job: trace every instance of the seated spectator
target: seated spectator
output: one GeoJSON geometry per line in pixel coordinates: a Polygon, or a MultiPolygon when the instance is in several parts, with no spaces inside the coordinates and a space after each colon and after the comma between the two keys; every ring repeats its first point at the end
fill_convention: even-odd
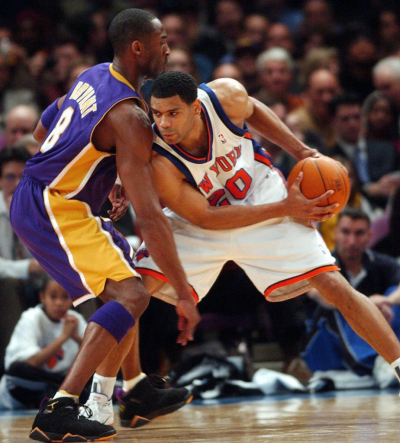
{"type": "Polygon", "coordinates": [[[25,65],[27,63],[25,50],[12,40],[11,31],[11,26],[5,26],[0,21],[0,123],[4,124],[5,117],[10,110],[17,105],[24,104],[35,105],[35,98],[34,86],[31,81],[31,77],[29,71],[25,65]]]}
{"type": "Polygon", "coordinates": [[[386,206],[388,199],[400,185],[400,176],[399,172],[400,162],[400,158],[394,138],[398,130],[397,128],[398,114],[395,105],[391,99],[380,91],[375,91],[367,97],[363,104],[362,110],[363,128],[364,135],[360,141],[359,146],[360,148],[354,160],[358,175],[362,183],[362,188],[366,195],[374,204],[382,207],[386,206]]]}
{"type": "MultiPolygon", "coordinates": [[[[336,233],[336,249],[334,253],[342,273],[352,286],[370,298],[380,310],[399,337],[400,335],[400,310],[391,307],[390,299],[383,296],[394,290],[394,299],[400,298],[400,266],[393,258],[367,249],[367,245],[371,234],[369,218],[362,210],[348,208],[340,213],[336,233]]],[[[339,370],[342,374],[346,371],[359,375],[377,376],[376,384],[383,388],[396,381],[391,372],[383,370],[384,362],[372,348],[355,333],[337,310],[323,301],[317,290],[312,290],[307,294],[321,305],[315,310],[309,332],[308,341],[302,356],[312,372],[321,371],[339,370]]]]}
{"type": "Polygon", "coordinates": [[[396,56],[391,56],[380,60],[373,68],[372,72],[374,84],[375,88],[383,92],[392,97],[392,98],[396,104],[398,110],[400,110],[400,57],[396,56]]]}
{"type": "Polygon", "coordinates": [[[265,49],[270,49],[276,47],[282,48],[286,50],[293,56],[295,52],[296,47],[293,36],[291,32],[289,27],[282,23],[278,22],[270,25],[267,33],[267,37],[265,45],[265,49]]]}
{"type": "Polygon", "coordinates": [[[9,219],[9,212],[12,196],[22,176],[26,161],[30,158],[29,153],[23,149],[15,148],[6,148],[0,152],[0,230],[1,234],[0,251],[0,278],[9,278],[28,279],[30,275],[43,271],[38,262],[34,259],[26,248],[19,240],[13,231],[9,219]]]}
{"type": "Polygon", "coordinates": [[[399,227],[400,219],[400,186],[394,194],[388,206],[388,230],[387,235],[376,244],[374,245],[374,249],[380,252],[384,252],[396,258],[400,264],[400,231],[399,227]]]}
{"type": "Polygon", "coordinates": [[[300,86],[303,90],[306,86],[307,80],[312,72],[320,68],[325,68],[331,71],[335,75],[339,76],[341,69],[341,64],[338,50],[334,47],[318,47],[312,49],[305,54],[300,63],[299,80],[300,86]]]}
{"type": "Polygon", "coordinates": [[[29,309],[23,313],[15,328],[6,351],[5,362],[6,372],[0,383],[0,408],[13,409],[38,408],[43,397],[50,396],[63,380],[77,353],[86,327],[86,322],[81,315],[70,309],[72,305],[67,293],[56,281],[50,278],[45,278],[40,297],[41,304],[29,309]]]}
{"type": "Polygon", "coordinates": [[[211,60],[214,66],[218,64],[222,58],[227,55],[232,55],[235,49],[237,39],[242,35],[242,25],[244,16],[242,2],[238,0],[218,0],[213,3],[213,9],[212,13],[214,19],[215,27],[211,28],[208,26],[203,28],[193,43],[193,52],[197,54],[199,53],[211,60]]]}
{"type": "Polygon", "coordinates": [[[188,73],[194,77],[197,83],[200,83],[199,76],[196,67],[195,61],[190,51],[184,46],[178,46],[178,45],[170,49],[170,54],[168,58],[168,63],[166,67],[166,71],[179,71],[188,73]]]}
{"type": "MultiPolygon", "coordinates": [[[[257,142],[267,151],[271,158],[273,164],[275,168],[279,169],[279,170],[286,179],[289,173],[296,163],[296,159],[289,154],[283,149],[279,146],[267,139],[263,137],[256,132],[252,132],[253,139],[257,142]]],[[[281,102],[277,101],[269,100],[264,103],[279,117],[279,119],[285,122],[287,117],[287,108],[285,104],[281,102]]]]}
{"type": "Polygon", "coordinates": [[[245,37],[238,40],[237,43],[236,48],[231,61],[239,67],[242,73],[244,83],[243,83],[249,94],[254,96],[259,90],[261,86],[259,82],[259,77],[257,69],[257,58],[261,51],[260,46],[253,43],[251,39],[245,37]]]}
{"type": "MultiPolygon", "coordinates": [[[[350,183],[350,196],[346,207],[360,209],[367,214],[371,222],[371,227],[374,232],[380,225],[383,221],[387,219],[387,214],[380,208],[374,207],[361,191],[361,185],[353,163],[348,158],[340,156],[334,156],[333,158],[341,163],[348,171],[350,183]]],[[[332,251],[335,249],[335,231],[337,226],[339,215],[337,214],[321,223],[320,223],[318,228],[329,250],[332,251]]],[[[384,231],[381,235],[385,235],[384,231]]]]}
{"type": "Polygon", "coordinates": [[[392,55],[398,47],[398,44],[400,40],[400,11],[390,7],[383,7],[380,11],[377,18],[378,23],[374,27],[373,29],[377,29],[377,34],[379,57],[380,58],[386,57],[392,55]]]}
{"type": "Polygon", "coordinates": [[[377,60],[377,47],[373,39],[367,34],[360,33],[347,39],[346,45],[344,49],[344,58],[343,69],[341,70],[340,81],[343,88],[346,92],[357,94],[363,101],[374,89],[371,70],[377,60]]]}
{"type": "Polygon", "coordinates": [[[316,149],[324,155],[326,151],[322,139],[319,134],[313,131],[305,130],[301,130],[301,122],[299,117],[292,113],[285,116],[284,122],[294,134],[298,138],[302,141],[308,146],[312,148],[316,149]]]}
{"type": "Polygon", "coordinates": [[[329,70],[325,68],[320,68],[310,74],[307,82],[305,94],[305,105],[296,109],[290,113],[296,115],[299,119],[300,129],[303,131],[311,131],[316,133],[322,138],[325,148],[329,153],[335,145],[337,136],[332,126],[332,118],[329,109],[329,102],[342,91],[337,76],[329,70]]]}
{"type": "Polygon", "coordinates": [[[112,57],[112,50],[111,45],[108,39],[108,29],[110,22],[109,10],[106,8],[99,7],[90,13],[88,23],[85,23],[87,32],[85,41],[84,50],[85,54],[90,54],[94,58],[92,66],[95,64],[109,61],[112,57]]]}
{"type": "MultiPolygon", "coordinates": [[[[167,41],[171,51],[178,47],[182,50],[187,50],[190,55],[191,61],[193,68],[197,73],[196,81],[197,79],[199,83],[210,81],[213,67],[213,63],[210,58],[200,51],[193,50],[193,43],[191,35],[191,30],[185,21],[185,17],[183,14],[173,13],[169,13],[164,15],[161,20],[165,28],[168,37],[167,41]]],[[[168,65],[171,63],[170,57],[168,65]]]]}
{"type": "Polygon", "coordinates": [[[85,56],[87,57],[83,57],[71,66],[68,73],[68,77],[67,88],[68,90],[72,88],[73,84],[80,74],[94,65],[94,61],[93,57],[89,56],[85,56]]]}
{"type": "Polygon", "coordinates": [[[26,161],[30,158],[28,152],[20,148],[5,148],[0,153],[0,256],[0,293],[2,309],[0,315],[0,373],[3,366],[4,351],[16,322],[20,315],[22,310],[37,304],[38,300],[35,279],[43,271],[41,267],[14,233],[9,220],[9,212],[12,196],[23,173],[26,161]]]}
{"type": "Polygon", "coordinates": [[[302,98],[298,95],[292,93],[292,87],[294,80],[293,70],[294,68],[294,62],[288,51],[282,48],[276,47],[263,52],[257,57],[257,67],[261,88],[255,96],[264,103],[270,100],[278,101],[284,103],[290,112],[300,107],[304,104],[302,98]]]}
{"type": "Polygon", "coordinates": [[[363,108],[363,115],[364,132],[371,138],[379,140],[386,140],[393,143],[397,143],[399,139],[399,111],[393,99],[388,95],[381,92],[383,91],[375,91],[364,101],[363,108]]]}
{"type": "Polygon", "coordinates": [[[266,42],[267,35],[269,26],[269,20],[265,15],[254,13],[246,16],[244,20],[244,29],[243,33],[244,37],[250,39],[253,44],[261,48],[263,48],[266,42]]]}
{"type": "Polygon", "coordinates": [[[232,63],[222,63],[215,68],[212,75],[212,79],[214,80],[220,78],[231,78],[236,80],[243,84],[244,81],[242,72],[238,66],[236,64],[232,63]]]}
{"type": "Polygon", "coordinates": [[[329,154],[331,156],[341,156],[353,162],[355,158],[361,134],[361,101],[356,95],[350,94],[340,94],[333,98],[329,104],[329,108],[332,119],[332,125],[337,137],[336,143],[333,147],[329,154]]]}
{"type": "Polygon", "coordinates": [[[321,43],[331,47],[336,42],[337,42],[341,34],[342,30],[341,26],[335,18],[330,2],[326,0],[305,0],[303,7],[303,19],[298,28],[297,35],[300,39],[303,46],[308,44],[310,49],[310,38],[313,36],[319,36],[321,43]]]}
{"type": "Polygon", "coordinates": [[[43,102],[46,107],[60,97],[64,95],[68,92],[68,85],[69,75],[72,68],[82,57],[81,51],[77,41],[73,38],[68,36],[60,37],[53,47],[51,54],[52,62],[43,73],[43,80],[41,83],[41,88],[40,93],[43,97],[43,102]]]}
{"type": "Polygon", "coordinates": [[[291,32],[295,33],[297,29],[303,18],[303,11],[299,8],[294,8],[292,5],[293,1],[283,0],[255,0],[256,9],[263,12],[271,21],[276,22],[280,22],[288,26],[291,32]]]}
{"type": "Polygon", "coordinates": [[[4,131],[0,138],[0,150],[7,146],[11,146],[17,142],[20,138],[29,133],[33,133],[34,130],[39,119],[39,114],[37,109],[31,106],[25,105],[17,105],[9,111],[5,119],[5,126],[4,131]]]}

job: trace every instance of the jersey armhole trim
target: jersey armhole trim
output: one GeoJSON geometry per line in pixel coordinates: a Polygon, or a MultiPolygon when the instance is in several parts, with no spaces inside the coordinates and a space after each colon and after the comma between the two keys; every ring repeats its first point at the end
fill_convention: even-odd
{"type": "Polygon", "coordinates": [[[207,84],[202,83],[199,88],[206,92],[210,98],[215,110],[217,113],[220,119],[227,127],[231,132],[238,136],[244,136],[248,131],[235,125],[229,118],[225,112],[222,106],[213,90],[206,85],[207,84]]]}
{"type": "Polygon", "coordinates": [[[179,159],[162,147],[155,142],[153,143],[153,147],[152,149],[159,154],[163,156],[173,163],[176,168],[185,175],[186,178],[192,186],[194,186],[197,190],[197,185],[190,171],[179,159]]]}

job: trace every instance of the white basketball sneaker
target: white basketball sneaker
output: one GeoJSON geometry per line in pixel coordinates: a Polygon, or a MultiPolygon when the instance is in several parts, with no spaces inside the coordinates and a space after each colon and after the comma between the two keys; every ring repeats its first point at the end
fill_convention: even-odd
{"type": "Polygon", "coordinates": [[[80,415],[91,420],[97,421],[103,424],[113,426],[114,422],[114,413],[112,401],[112,398],[108,398],[105,394],[95,392],[91,392],[91,393],[84,407],[80,407],[80,415]]]}

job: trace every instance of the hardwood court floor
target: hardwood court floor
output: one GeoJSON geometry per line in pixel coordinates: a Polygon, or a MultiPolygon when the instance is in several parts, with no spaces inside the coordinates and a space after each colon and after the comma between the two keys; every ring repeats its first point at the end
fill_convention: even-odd
{"type": "MultiPolygon", "coordinates": [[[[400,401],[397,390],[379,394],[375,391],[353,391],[343,393],[308,396],[300,395],[244,400],[240,402],[227,402],[216,404],[191,404],[171,415],[161,418],[144,427],[134,430],[117,427],[118,434],[113,441],[121,443],[195,443],[199,442],[218,443],[298,442],[307,443],[311,442],[388,443],[400,442],[400,401]]],[[[0,414],[0,441],[6,443],[19,443],[31,441],[27,436],[31,426],[34,412],[21,416],[9,413],[0,414]]]]}

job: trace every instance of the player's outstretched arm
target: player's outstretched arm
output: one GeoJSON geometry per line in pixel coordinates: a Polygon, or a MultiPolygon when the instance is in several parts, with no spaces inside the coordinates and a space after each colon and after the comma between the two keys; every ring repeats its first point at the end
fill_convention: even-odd
{"type": "Polygon", "coordinates": [[[303,219],[307,221],[321,222],[332,216],[332,211],[338,204],[322,207],[316,205],[331,195],[334,191],[329,191],[318,198],[310,200],[304,197],[300,190],[300,185],[302,178],[302,174],[295,180],[286,199],[275,203],[254,206],[238,205],[231,205],[214,207],[210,205],[207,199],[196,189],[188,183],[180,171],[166,158],[156,154],[152,160],[157,190],[164,204],[179,215],[195,225],[205,229],[217,230],[243,227],[270,219],[288,216],[303,219]]]}
{"type": "Polygon", "coordinates": [[[257,132],[286,151],[298,160],[313,156],[315,157],[320,155],[316,149],[311,149],[298,139],[270,108],[253,97],[249,97],[249,102],[252,104],[248,107],[251,111],[250,115],[246,117],[246,122],[257,132]]]}
{"type": "Polygon", "coordinates": [[[136,214],[138,224],[145,242],[154,260],[168,279],[177,292],[180,298],[177,308],[180,317],[178,325],[181,331],[178,341],[182,344],[186,344],[188,340],[192,340],[195,327],[200,319],[191,291],[184,272],[179,260],[170,225],[162,210],[154,183],[153,171],[150,163],[153,135],[149,118],[138,106],[133,105],[129,102],[122,102],[108,113],[108,119],[111,123],[116,151],[117,168],[120,178],[136,214]]]}

